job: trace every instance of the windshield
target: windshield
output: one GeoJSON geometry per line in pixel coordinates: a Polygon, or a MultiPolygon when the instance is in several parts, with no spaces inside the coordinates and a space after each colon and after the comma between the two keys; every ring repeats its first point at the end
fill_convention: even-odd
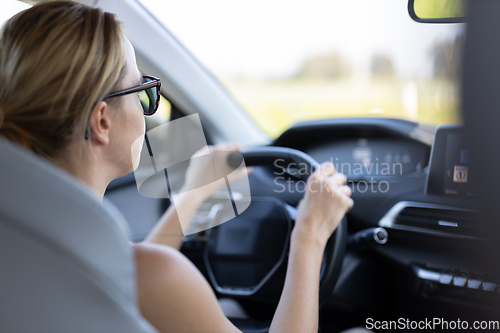
{"type": "Polygon", "coordinates": [[[258,0],[248,1],[214,0],[210,1],[194,0],[173,1],[165,0],[141,0],[144,6],[159,19],[230,92],[264,131],[275,137],[294,123],[305,120],[336,117],[355,117],[360,116],[400,118],[431,124],[460,123],[459,106],[459,60],[464,31],[464,24],[420,24],[412,21],[407,12],[407,0],[314,0],[306,2],[278,0],[258,0]]]}

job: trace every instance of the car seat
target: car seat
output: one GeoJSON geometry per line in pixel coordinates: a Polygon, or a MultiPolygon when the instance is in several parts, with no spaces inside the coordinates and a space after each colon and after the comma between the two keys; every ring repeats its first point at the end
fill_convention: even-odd
{"type": "Polygon", "coordinates": [[[117,209],[106,200],[102,203],[86,188],[66,172],[24,148],[0,137],[0,332],[121,332],[157,332],[141,315],[137,303],[134,259],[126,222],[117,209]]]}

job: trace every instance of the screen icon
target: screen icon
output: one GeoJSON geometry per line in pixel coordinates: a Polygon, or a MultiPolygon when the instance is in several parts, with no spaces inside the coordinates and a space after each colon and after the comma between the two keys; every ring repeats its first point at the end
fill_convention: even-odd
{"type": "Polygon", "coordinates": [[[468,167],[464,166],[456,165],[454,167],[453,181],[459,183],[467,183],[468,179],[468,167]]]}

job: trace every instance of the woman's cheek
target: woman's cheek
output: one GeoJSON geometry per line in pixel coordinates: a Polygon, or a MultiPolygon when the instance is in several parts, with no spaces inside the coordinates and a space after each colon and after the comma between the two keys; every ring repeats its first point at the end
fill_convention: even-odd
{"type": "Polygon", "coordinates": [[[134,141],[131,148],[131,152],[132,166],[133,170],[131,171],[135,171],[138,168],[143,145],[143,135],[135,140],[134,141]]]}
{"type": "Polygon", "coordinates": [[[137,104],[130,104],[135,106],[133,114],[133,128],[131,132],[133,141],[131,148],[131,155],[133,170],[136,170],[139,164],[144,138],[146,128],[146,124],[141,105],[137,97],[135,98],[137,104]]]}

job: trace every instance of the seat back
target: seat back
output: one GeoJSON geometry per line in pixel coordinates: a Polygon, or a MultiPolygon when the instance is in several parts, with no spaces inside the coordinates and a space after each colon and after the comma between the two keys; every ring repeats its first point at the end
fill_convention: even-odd
{"type": "Polygon", "coordinates": [[[101,203],[92,193],[66,172],[23,148],[0,137],[0,332],[156,332],[141,315],[137,307],[134,260],[126,223],[122,215],[108,202],[101,203]]]}

